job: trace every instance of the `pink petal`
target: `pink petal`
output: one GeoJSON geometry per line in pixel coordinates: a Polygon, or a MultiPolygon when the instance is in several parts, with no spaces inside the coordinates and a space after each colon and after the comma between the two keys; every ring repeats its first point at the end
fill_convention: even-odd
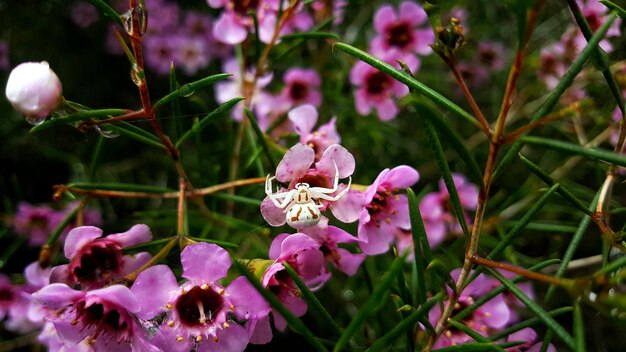
{"type": "Polygon", "coordinates": [[[70,259],[75,256],[78,251],[81,247],[97,238],[101,237],[103,233],[102,229],[92,226],[83,226],[72,229],[69,233],[65,242],[64,251],[66,258],[70,259]]]}
{"type": "Polygon", "coordinates": [[[340,179],[342,179],[350,176],[354,173],[355,165],[355,160],[353,155],[344,147],[338,144],[333,144],[325,150],[320,160],[316,164],[316,169],[329,175],[331,178],[335,176],[335,164],[336,164],[340,179]]]}
{"type": "Polygon", "coordinates": [[[286,215],[283,210],[275,206],[271,200],[267,197],[265,197],[261,204],[260,208],[262,216],[270,225],[275,227],[284,225],[286,222],[286,215]]]}
{"type": "MultiPolygon", "coordinates": [[[[364,193],[356,190],[350,190],[338,200],[330,204],[330,210],[337,219],[345,223],[350,223],[358,220],[364,205],[364,193]]],[[[341,190],[346,187],[342,185],[339,189],[341,190]]]]}
{"type": "Polygon", "coordinates": [[[85,296],[85,292],[74,290],[65,284],[59,283],[53,283],[32,294],[33,298],[38,302],[43,304],[53,309],[59,309],[72,304],[85,296]]]}
{"type": "Polygon", "coordinates": [[[377,111],[379,119],[382,121],[388,121],[394,119],[397,115],[399,111],[395,103],[390,97],[374,104],[377,111]]]}
{"type": "Polygon", "coordinates": [[[366,257],[366,255],[361,253],[359,254],[354,254],[343,248],[338,248],[337,252],[339,255],[339,264],[338,269],[350,276],[354,275],[360,266],[363,261],[366,257]]]}
{"type": "Polygon", "coordinates": [[[181,262],[183,269],[182,277],[199,282],[209,283],[214,282],[226,276],[229,269],[232,263],[229,255],[227,251],[217,245],[203,242],[199,242],[187,246],[181,253],[181,262]]]}
{"type": "Polygon", "coordinates": [[[405,20],[412,24],[413,26],[417,26],[425,22],[427,18],[427,15],[425,11],[419,4],[413,2],[405,1],[400,4],[399,9],[399,14],[400,20],[405,20]]]}
{"type": "Polygon", "coordinates": [[[356,86],[360,86],[363,85],[365,77],[374,69],[367,64],[361,61],[357,61],[352,68],[350,72],[350,83],[356,86]]]}
{"type": "Polygon", "coordinates": [[[358,236],[361,241],[359,245],[364,253],[368,255],[374,255],[386,252],[389,248],[389,246],[393,239],[392,232],[393,234],[393,229],[383,223],[379,226],[374,222],[372,221],[365,224],[359,224],[358,236]]]}
{"type": "Polygon", "coordinates": [[[276,259],[280,256],[282,243],[289,235],[288,233],[284,233],[276,236],[273,240],[270,246],[269,253],[269,255],[268,253],[270,259],[276,259]]]}
{"type": "Polygon", "coordinates": [[[509,322],[510,316],[510,309],[507,305],[502,295],[498,295],[489,301],[480,308],[480,309],[487,317],[487,313],[489,313],[487,318],[485,320],[485,324],[489,327],[497,329],[504,327],[509,322]]]}
{"type": "Polygon", "coordinates": [[[252,319],[256,320],[267,316],[270,312],[270,306],[263,297],[252,285],[247,278],[241,276],[233,280],[226,289],[226,292],[230,300],[235,307],[237,313],[243,314],[238,318],[245,319],[252,319]]]}
{"type": "Polygon", "coordinates": [[[134,272],[140,268],[149,261],[152,257],[151,253],[145,252],[140,252],[133,255],[123,255],[123,262],[122,275],[128,274],[134,272]]]}
{"type": "Polygon", "coordinates": [[[143,319],[152,319],[166,310],[166,305],[171,298],[171,292],[178,292],[179,288],[176,278],[169,267],[165,265],[156,265],[147,269],[140,274],[132,285],[131,290],[139,300],[141,307],[138,316],[143,319]]]}
{"type": "Polygon", "coordinates": [[[435,42],[435,37],[434,32],[430,29],[422,29],[415,32],[416,39],[415,48],[414,47],[415,52],[421,55],[427,55],[432,53],[432,49],[430,45],[435,42]]]}
{"type": "Polygon", "coordinates": [[[289,149],[277,167],[276,174],[276,179],[281,182],[288,182],[295,179],[298,179],[308,171],[315,159],[315,153],[312,147],[299,143],[289,149]]]}
{"type": "Polygon", "coordinates": [[[293,109],[288,113],[288,118],[293,124],[295,132],[302,136],[310,134],[314,127],[317,122],[318,117],[318,113],[316,108],[312,105],[306,104],[293,109]]]}
{"type": "Polygon", "coordinates": [[[238,44],[242,42],[246,39],[248,33],[246,28],[236,21],[235,17],[231,14],[225,11],[220,18],[216,21],[213,27],[213,36],[218,40],[224,43],[232,45],[238,44]]]}
{"type": "Polygon", "coordinates": [[[434,248],[440,244],[445,238],[447,234],[446,231],[446,225],[442,222],[425,222],[424,225],[430,248],[434,248]]]}
{"type": "Polygon", "coordinates": [[[394,10],[391,5],[384,5],[379,7],[374,16],[374,27],[377,33],[383,33],[388,25],[392,24],[397,20],[397,16],[394,10]]]}
{"type": "Polygon", "coordinates": [[[42,268],[37,261],[35,261],[27,266],[24,271],[25,278],[28,284],[40,288],[50,283],[50,278],[51,268],[42,268]]]}
{"type": "Polygon", "coordinates": [[[360,115],[366,116],[370,114],[372,107],[373,102],[371,101],[369,96],[366,90],[362,88],[358,90],[355,94],[355,107],[357,111],[360,115]]]}
{"type": "Polygon", "coordinates": [[[250,324],[254,324],[250,339],[250,343],[255,344],[266,344],[271,341],[273,336],[272,332],[272,328],[271,328],[269,315],[255,322],[251,322],[250,324]]]}
{"type": "Polygon", "coordinates": [[[152,235],[150,230],[148,226],[144,224],[137,224],[132,227],[127,231],[123,233],[113,234],[107,236],[107,238],[113,240],[117,242],[123,247],[128,247],[147,242],[152,239],[152,235]]]}
{"type": "Polygon", "coordinates": [[[413,168],[409,166],[404,165],[400,165],[390,170],[386,175],[384,180],[384,184],[389,186],[394,189],[403,189],[408,188],[414,185],[419,179],[419,175],[418,171],[413,168]]]}
{"type": "Polygon", "coordinates": [[[89,303],[106,301],[123,308],[132,313],[138,313],[141,308],[140,302],[130,289],[123,285],[116,284],[99,289],[88,291],[85,295],[86,306],[91,304],[89,303]]]}

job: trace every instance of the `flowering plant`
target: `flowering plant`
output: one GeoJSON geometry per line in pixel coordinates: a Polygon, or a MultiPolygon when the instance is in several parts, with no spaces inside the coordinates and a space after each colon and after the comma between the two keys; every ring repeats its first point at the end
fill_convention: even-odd
{"type": "Polygon", "coordinates": [[[186,2],[170,0],[77,0],[25,10],[18,2],[0,2],[6,18],[0,31],[0,77],[6,81],[5,100],[0,101],[1,210],[5,227],[0,232],[0,351],[40,345],[51,351],[245,351],[294,349],[315,350],[502,351],[619,350],[624,329],[626,314],[623,174],[624,167],[626,72],[622,30],[625,9],[609,1],[568,0],[565,7],[545,1],[426,1],[266,0],[186,2]]]}

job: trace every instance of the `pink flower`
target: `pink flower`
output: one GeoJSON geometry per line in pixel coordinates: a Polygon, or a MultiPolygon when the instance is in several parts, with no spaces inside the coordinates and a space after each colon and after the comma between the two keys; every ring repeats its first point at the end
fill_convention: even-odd
{"type": "Polygon", "coordinates": [[[15,285],[10,282],[9,277],[0,272],[0,320],[4,320],[3,327],[10,331],[24,334],[33,331],[42,325],[42,320],[36,321],[30,319],[28,314],[31,303],[31,293],[38,289],[30,284],[20,285],[15,285]]]}
{"type": "Polygon", "coordinates": [[[398,228],[406,230],[410,229],[410,222],[407,197],[403,194],[397,194],[400,190],[410,187],[418,181],[419,173],[414,169],[404,164],[391,169],[386,169],[381,172],[372,185],[368,187],[364,194],[364,199],[358,226],[358,236],[361,241],[360,246],[364,253],[371,255],[386,252],[394,238],[394,233],[398,228]]]}
{"type": "Polygon", "coordinates": [[[156,352],[160,350],[147,340],[148,333],[139,322],[137,316],[140,309],[140,302],[130,289],[122,285],[114,285],[87,292],[74,290],[64,284],[57,283],[46,286],[33,294],[34,299],[48,307],[52,313],[46,318],[53,323],[61,342],[67,350],[73,350],[81,342],[91,345],[95,351],[151,351],[156,352]]]}
{"type": "Polygon", "coordinates": [[[324,254],[326,261],[332,263],[335,267],[348,275],[354,275],[362,262],[365,258],[365,254],[356,254],[352,253],[346,249],[338,246],[342,243],[357,243],[358,239],[345,231],[337,227],[328,225],[328,218],[322,217],[319,223],[315,226],[301,229],[302,232],[319,243],[320,247],[320,251],[324,254]]]}
{"type": "Polygon", "coordinates": [[[309,104],[316,107],[320,105],[322,98],[319,90],[321,82],[319,76],[315,70],[299,68],[289,68],[283,76],[285,86],[279,95],[275,98],[275,103],[279,107],[275,109],[286,111],[294,107],[305,104],[309,104]]]}
{"type": "Polygon", "coordinates": [[[25,202],[20,202],[15,215],[14,226],[14,230],[18,235],[27,236],[29,239],[29,244],[33,246],[40,246],[44,244],[55,229],[62,221],[64,217],[61,213],[45,205],[36,206],[25,202]]]}
{"type": "Polygon", "coordinates": [[[503,57],[504,55],[504,47],[502,43],[496,42],[480,42],[477,53],[477,61],[486,68],[492,71],[497,71],[502,69],[504,65],[503,57]]]}
{"type": "MultiPolygon", "coordinates": [[[[287,190],[295,189],[297,183],[306,183],[311,187],[333,188],[335,175],[340,179],[350,177],[354,171],[355,165],[354,157],[343,146],[336,144],[329,146],[323,153],[319,161],[315,162],[315,151],[309,146],[299,143],[289,149],[277,167],[276,172],[276,180],[281,183],[287,184],[287,190]]],[[[357,220],[360,209],[360,200],[358,192],[350,191],[337,201],[331,202],[324,200],[319,201],[324,205],[320,210],[324,211],[328,205],[333,214],[338,220],[348,223],[357,220]]],[[[286,216],[282,209],[275,206],[269,197],[265,197],[261,205],[261,212],[265,220],[272,226],[283,226],[286,222],[286,216]]],[[[336,193],[341,192],[346,186],[341,184],[336,193]]]]}
{"type": "Polygon", "coordinates": [[[337,117],[333,117],[328,123],[321,125],[317,131],[313,131],[313,127],[317,124],[318,114],[316,107],[306,104],[293,109],[288,113],[288,117],[292,124],[295,131],[300,137],[300,143],[307,145],[313,149],[315,153],[315,160],[320,161],[322,154],[330,145],[341,143],[341,139],[336,129],[335,123],[337,117]]]}
{"type": "Polygon", "coordinates": [[[50,68],[47,62],[29,62],[23,63],[14,68],[8,78],[6,89],[6,96],[16,110],[25,116],[29,122],[37,124],[43,122],[44,119],[57,109],[63,100],[61,83],[58,77],[50,68]]]}
{"type": "Polygon", "coordinates": [[[179,35],[176,40],[177,42],[177,46],[174,54],[175,62],[180,69],[181,67],[185,74],[190,76],[196,74],[201,69],[207,66],[210,61],[210,49],[206,40],[200,37],[179,35]]]}
{"type": "MultiPolygon", "coordinates": [[[[480,334],[487,337],[489,333],[503,328],[510,323],[510,309],[507,305],[502,295],[498,295],[474,311],[468,316],[462,320],[462,323],[480,334]]],[[[463,290],[454,309],[453,316],[472,304],[477,299],[490,292],[496,280],[481,274],[463,290]]],[[[436,349],[464,343],[474,339],[459,330],[452,328],[448,328],[437,340],[432,348],[436,349]]],[[[432,324],[436,324],[441,315],[441,308],[437,304],[429,313],[429,320],[432,324]]],[[[456,280],[461,270],[456,268],[451,274],[452,278],[456,280]]]]}
{"type": "Polygon", "coordinates": [[[244,277],[238,277],[225,287],[218,282],[227,275],[232,262],[227,251],[217,245],[205,243],[196,243],[187,246],[181,253],[182,275],[187,281],[179,285],[176,278],[170,268],[164,265],[156,265],[142,272],[130,289],[139,299],[140,317],[147,320],[155,319],[165,313],[165,317],[162,322],[154,339],[153,343],[165,350],[188,351],[193,348],[197,351],[243,351],[248,343],[250,335],[244,322],[255,322],[269,314],[269,306],[244,277]]]}
{"type": "MultiPolygon", "coordinates": [[[[298,288],[285,270],[284,263],[288,263],[312,290],[318,290],[332,276],[325,268],[324,254],[320,249],[320,245],[317,241],[302,233],[296,233],[291,235],[284,233],[276,237],[272,242],[269,253],[270,258],[276,261],[266,269],[261,281],[264,287],[273,292],[286,307],[296,316],[303,316],[307,310],[307,303],[302,299],[298,288]]],[[[286,320],[277,312],[273,310],[274,324],[279,330],[284,330],[286,326],[286,320]]],[[[259,328],[268,331],[269,320],[260,321],[259,328]]]]}
{"type": "Polygon", "coordinates": [[[71,18],[74,23],[78,26],[82,28],[87,28],[98,20],[99,16],[97,11],[95,7],[87,2],[80,1],[74,3],[71,8],[71,18]]]}
{"type": "Polygon", "coordinates": [[[124,233],[113,234],[103,237],[103,231],[97,227],[89,226],[78,227],[70,231],[65,242],[64,251],[65,256],[69,259],[70,263],[54,267],[51,274],[51,282],[61,282],[82,288],[98,288],[120,279],[125,275],[138,269],[150,259],[151,255],[146,252],[141,252],[134,255],[123,255],[122,248],[132,246],[149,241],[152,236],[149,229],[146,225],[140,224],[132,227],[124,233]]]}
{"type": "MultiPolygon", "coordinates": [[[[386,74],[361,61],[357,61],[350,72],[350,81],[357,89],[355,93],[355,104],[357,112],[362,115],[368,115],[374,107],[376,110],[379,118],[383,121],[387,121],[396,117],[398,113],[398,108],[393,98],[401,98],[409,93],[407,86],[395,80],[386,74]]],[[[398,66],[395,60],[400,58],[395,50],[392,50],[379,57],[384,61],[398,66]]]]}
{"type": "MultiPolygon", "coordinates": [[[[439,183],[440,192],[433,192],[425,195],[419,205],[429,243],[431,247],[435,247],[441,243],[449,233],[461,233],[461,228],[453,212],[449,194],[442,179],[439,183]]],[[[452,175],[454,183],[458,193],[461,205],[464,210],[475,210],[477,205],[478,195],[478,189],[476,185],[469,183],[462,174],[454,173],[452,175]]],[[[466,215],[465,220],[469,225],[472,221],[466,215]]]]}
{"type": "Polygon", "coordinates": [[[404,1],[399,6],[398,12],[395,11],[391,5],[385,4],[378,8],[374,16],[374,27],[377,33],[376,37],[373,38],[370,44],[371,51],[377,56],[395,49],[399,55],[398,59],[405,61],[411,70],[415,72],[419,69],[419,60],[415,57],[415,53],[422,55],[431,54],[430,44],[433,44],[435,37],[432,28],[429,27],[427,15],[423,8],[418,4],[414,2],[404,1]]]}
{"type": "MultiPolygon", "coordinates": [[[[234,98],[243,96],[243,82],[252,80],[254,76],[254,71],[250,70],[242,72],[236,59],[232,58],[223,62],[223,72],[233,74],[232,78],[228,80],[219,82],[215,84],[216,99],[220,104],[234,98]]],[[[263,89],[271,82],[273,76],[271,73],[262,76],[257,79],[252,98],[250,102],[250,109],[255,115],[262,130],[266,130],[269,125],[269,115],[273,108],[274,97],[263,89]]],[[[239,103],[232,111],[232,116],[236,121],[240,121],[244,118],[243,113],[243,106],[239,103]]]]}
{"type": "MultiPolygon", "coordinates": [[[[506,338],[507,342],[524,341],[525,343],[517,346],[505,349],[508,352],[537,352],[541,351],[542,342],[536,343],[537,337],[537,333],[531,328],[525,328],[511,334],[506,338]]],[[[549,352],[557,352],[556,348],[550,343],[546,351],[549,352]]]]}

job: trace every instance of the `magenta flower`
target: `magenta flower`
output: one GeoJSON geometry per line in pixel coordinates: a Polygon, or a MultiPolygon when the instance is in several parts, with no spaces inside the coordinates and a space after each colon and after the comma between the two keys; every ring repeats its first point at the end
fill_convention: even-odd
{"type": "Polygon", "coordinates": [[[491,71],[497,71],[502,69],[504,65],[504,47],[502,43],[496,42],[481,42],[478,47],[477,56],[477,61],[483,66],[491,71]]]}
{"type": "Polygon", "coordinates": [[[286,111],[294,107],[305,104],[309,104],[318,107],[321,103],[322,97],[319,91],[321,82],[319,76],[316,71],[312,69],[296,68],[289,68],[282,77],[286,85],[276,98],[274,103],[278,106],[277,110],[286,111]]]}
{"type": "Polygon", "coordinates": [[[44,244],[52,233],[61,222],[64,216],[59,212],[45,205],[36,206],[25,202],[19,202],[14,221],[14,230],[16,234],[28,237],[30,246],[40,246],[44,244]]]}
{"type": "Polygon", "coordinates": [[[0,273],[0,320],[6,319],[3,323],[3,327],[7,330],[24,334],[33,331],[42,325],[43,321],[30,321],[28,314],[31,303],[31,295],[37,288],[29,284],[23,285],[14,285],[4,273],[0,273]]]}
{"type": "Polygon", "coordinates": [[[395,11],[391,5],[385,4],[378,8],[374,16],[374,27],[377,33],[370,43],[370,48],[375,55],[379,55],[392,50],[396,50],[399,55],[398,59],[405,61],[411,70],[415,72],[419,69],[419,60],[415,57],[415,53],[422,55],[430,54],[432,50],[430,45],[434,43],[435,37],[432,28],[430,28],[427,15],[423,8],[418,4],[414,2],[404,1],[399,6],[398,12],[395,11]]]}
{"type": "Polygon", "coordinates": [[[332,263],[335,267],[348,275],[354,275],[366,256],[362,253],[356,254],[352,253],[346,249],[338,246],[342,243],[357,243],[358,239],[345,231],[337,227],[328,225],[328,218],[322,217],[319,223],[314,226],[301,229],[300,231],[316,241],[320,246],[320,250],[324,255],[326,262],[332,263]]]}
{"type": "MultiPolygon", "coordinates": [[[[362,115],[368,115],[374,108],[382,121],[387,121],[396,117],[399,111],[393,98],[401,98],[409,93],[408,87],[382,72],[361,61],[357,61],[350,72],[350,81],[357,89],[355,93],[355,104],[357,112],[362,115]]],[[[398,67],[396,60],[401,58],[394,49],[381,55],[381,59],[398,67]]]]}
{"type": "Polygon", "coordinates": [[[180,35],[176,39],[177,45],[174,58],[177,67],[181,68],[186,75],[194,75],[201,69],[207,66],[210,61],[210,49],[206,40],[200,37],[180,35]]]}
{"type": "Polygon", "coordinates": [[[250,10],[256,14],[259,26],[259,36],[264,42],[268,42],[272,35],[275,18],[266,18],[270,11],[269,2],[265,0],[249,1],[211,0],[207,0],[210,7],[217,8],[224,8],[224,10],[216,21],[213,28],[213,34],[216,39],[227,44],[233,45],[241,43],[247,38],[248,30],[252,30],[254,26],[253,18],[248,14],[250,10]]]}
{"type": "MultiPolygon", "coordinates": [[[[355,165],[354,156],[339,144],[334,144],[325,149],[319,161],[315,162],[315,151],[309,146],[299,143],[289,149],[277,167],[275,176],[277,181],[288,185],[287,190],[295,189],[297,183],[306,183],[311,187],[332,188],[335,176],[341,179],[351,176],[354,171],[355,165]]],[[[319,200],[324,207],[319,210],[324,211],[328,205],[332,213],[338,220],[348,223],[358,220],[361,202],[357,192],[350,191],[337,201],[333,202],[319,200]]],[[[283,226],[287,221],[286,216],[282,209],[278,207],[266,196],[261,205],[261,212],[265,220],[272,226],[283,226]]],[[[346,186],[341,184],[336,193],[340,193],[346,186]]]]}
{"type": "MultiPolygon", "coordinates": [[[[471,313],[470,315],[463,319],[462,323],[482,335],[487,336],[492,332],[496,331],[503,328],[510,323],[510,309],[507,305],[502,295],[498,295],[471,313]]],[[[481,274],[464,289],[452,314],[458,313],[473,303],[477,299],[491,291],[495,281],[497,280],[481,274]]],[[[465,343],[474,339],[459,330],[452,328],[448,328],[438,339],[432,347],[436,349],[465,343]]],[[[441,315],[441,307],[437,304],[429,313],[429,320],[432,324],[436,324],[441,315]]],[[[456,280],[461,270],[456,268],[451,274],[452,278],[456,280]]]]}
{"type": "Polygon", "coordinates": [[[78,227],[70,231],[65,242],[64,251],[65,256],[69,259],[70,263],[54,267],[51,274],[51,282],[62,282],[72,286],[91,289],[101,287],[120,279],[125,275],[137,270],[152,257],[148,252],[141,252],[134,255],[123,255],[121,249],[149,241],[152,235],[148,226],[139,223],[124,233],[113,234],[103,237],[103,231],[97,227],[89,226],[78,227]]]}
{"type": "Polygon", "coordinates": [[[243,351],[248,343],[250,336],[246,323],[253,323],[269,314],[269,306],[244,277],[238,277],[225,288],[217,281],[225,277],[231,265],[231,260],[227,251],[217,245],[205,243],[196,243],[187,246],[181,253],[182,275],[187,281],[179,285],[176,278],[170,268],[164,265],[156,265],[142,272],[130,289],[140,300],[139,305],[141,309],[139,316],[143,319],[149,320],[157,318],[163,322],[152,342],[164,350],[188,351],[194,348],[197,352],[212,351],[243,351]],[[162,320],[159,318],[164,312],[166,317],[162,320]]]}
{"type": "MultiPolygon", "coordinates": [[[[439,183],[439,192],[433,192],[426,195],[421,201],[419,206],[423,219],[427,236],[431,247],[435,247],[441,243],[449,233],[461,233],[461,227],[452,211],[452,207],[449,194],[442,179],[439,183]]],[[[471,183],[462,174],[454,173],[452,175],[462,208],[467,211],[472,211],[476,209],[478,198],[478,190],[477,186],[471,183]]],[[[471,220],[466,214],[465,219],[468,224],[471,224],[471,220]]]]}
{"type": "Polygon", "coordinates": [[[315,160],[320,161],[322,154],[330,145],[341,143],[341,138],[338,133],[335,126],[336,118],[334,117],[327,123],[320,126],[317,131],[312,131],[318,120],[318,113],[316,108],[309,104],[300,106],[289,111],[288,117],[293,126],[294,131],[300,136],[300,143],[307,145],[315,150],[315,160]]]}
{"type": "MultiPolygon", "coordinates": [[[[216,99],[220,104],[234,98],[243,96],[243,82],[252,80],[254,76],[254,70],[243,71],[243,73],[236,59],[232,58],[223,62],[223,72],[233,74],[232,78],[228,80],[216,83],[216,99]]],[[[262,130],[266,130],[269,125],[269,115],[273,108],[274,97],[263,89],[271,82],[273,75],[270,73],[260,77],[256,82],[253,95],[250,104],[250,109],[255,115],[262,130]]],[[[232,109],[232,117],[237,121],[242,121],[243,117],[243,106],[239,104],[232,109]]]]}
{"type": "Polygon", "coordinates": [[[405,194],[397,194],[401,190],[412,186],[419,180],[419,173],[414,169],[404,164],[391,169],[386,169],[381,172],[372,185],[368,187],[364,194],[363,204],[359,219],[358,236],[361,241],[359,244],[364,253],[371,255],[386,252],[394,238],[394,234],[398,228],[406,230],[410,229],[410,221],[408,209],[408,200],[405,194]]]}
{"type": "MultiPolygon", "coordinates": [[[[331,275],[326,269],[324,255],[320,248],[320,243],[303,233],[296,233],[291,235],[284,233],[276,237],[272,242],[269,253],[269,258],[275,260],[274,264],[270,265],[266,270],[261,281],[264,287],[273,292],[288,309],[296,316],[303,316],[307,310],[307,304],[301,297],[300,291],[285,270],[284,263],[288,263],[312,290],[319,290],[331,275]]],[[[279,330],[284,330],[286,326],[286,320],[277,312],[273,310],[274,324],[279,330]]],[[[259,327],[266,331],[269,321],[263,321],[259,327]]]]}
{"type": "MultiPolygon", "coordinates": [[[[518,331],[510,334],[507,338],[507,342],[523,341],[526,343],[513,347],[507,348],[506,351],[509,352],[537,352],[541,351],[542,342],[536,343],[537,339],[537,333],[531,328],[525,328],[518,331]]],[[[550,343],[546,351],[549,352],[557,352],[556,348],[550,343]]]]}
{"type": "Polygon", "coordinates": [[[56,312],[47,317],[54,325],[61,341],[69,351],[83,341],[92,346],[95,351],[160,351],[154,346],[147,339],[148,333],[139,322],[137,318],[140,308],[139,299],[124,285],[114,285],[87,292],[74,290],[64,284],[57,283],[46,286],[33,294],[34,299],[56,312]]]}
{"type": "Polygon", "coordinates": [[[145,59],[147,66],[158,74],[163,75],[169,74],[172,63],[177,62],[177,37],[173,35],[149,35],[145,37],[144,43],[145,47],[144,51],[145,59]]]}

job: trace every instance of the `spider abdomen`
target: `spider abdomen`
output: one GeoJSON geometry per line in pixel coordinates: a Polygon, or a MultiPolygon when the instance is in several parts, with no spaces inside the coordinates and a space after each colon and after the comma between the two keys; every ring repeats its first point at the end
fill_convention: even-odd
{"type": "Polygon", "coordinates": [[[321,214],[319,209],[312,201],[307,203],[296,203],[287,211],[286,218],[288,225],[296,229],[308,227],[316,225],[320,220],[321,214]]]}

